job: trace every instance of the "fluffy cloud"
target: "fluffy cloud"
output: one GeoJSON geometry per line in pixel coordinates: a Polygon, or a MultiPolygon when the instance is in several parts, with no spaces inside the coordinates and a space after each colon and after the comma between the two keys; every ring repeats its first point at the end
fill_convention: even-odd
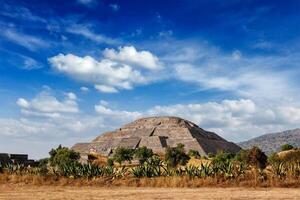
{"type": "Polygon", "coordinates": [[[128,64],[135,65],[146,68],[146,69],[155,70],[159,69],[160,67],[159,59],[154,55],[148,51],[138,51],[132,46],[126,46],[124,47],[119,47],[119,52],[113,49],[105,49],[103,53],[106,58],[117,61],[123,62],[128,64]]]}
{"type": "Polygon", "coordinates": [[[113,50],[106,49],[104,52],[104,58],[99,61],[89,56],[81,57],[71,54],[64,55],[63,53],[48,59],[53,68],[58,71],[78,80],[93,83],[95,84],[96,89],[102,92],[113,93],[118,92],[119,89],[132,89],[134,85],[146,84],[158,76],[151,76],[151,70],[143,70],[136,69],[128,63],[134,64],[133,63],[153,69],[158,67],[157,62],[159,60],[150,53],[145,51],[137,52],[134,47],[126,47],[120,48],[120,52],[118,54],[113,50]],[[133,50],[133,52],[129,52],[133,50]]]}
{"type": "Polygon", "coordinates": [[[31,100],[29,101],[23,98],[19,98],[17,101],[17,105],[20,106],[22,114],[30,116],[34,116],[41,117],[41,116],[48,117],[56,117],[60,116],[61,113],[75,113],[79,112],[78,106],[76,101],[77,97],[74,93],[66,93],[65,98],[64,100],[60,101],[55,97],[51,95],[48,91],[43,91],[40,93],[35,97],[31,100]]]}

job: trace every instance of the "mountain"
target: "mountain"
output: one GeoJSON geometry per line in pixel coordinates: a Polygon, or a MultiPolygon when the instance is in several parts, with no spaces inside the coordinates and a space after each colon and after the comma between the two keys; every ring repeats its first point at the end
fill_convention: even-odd
{"type": "Polygon", "coordinates": [[[173,147],[180,143],[184,144],[186,151],[191,149],[196,150],[202,155],[206,155],[209,153],[216,153],[221,150],[236,153],[241,149],[238,145],[227,141],[215,133],[204,130],[193,123],[184,119],[176,117],[165,117],[151,117],[139,119],[113,131],[104,133],[97,137],[91,143],[78,143],[73,146],[72,149],[78,152],[82,155],[86,155],[90,153],[95,153],[107,156],[110,156],[113,150],[118,147],[124,147],[133,149],[144,146],[152,149],[156,153],[164,153],[167,146],[173,147]]]}
{"type": "Polygon", "coordinates": [[[298,127],[298,129],[283,131],[284,132],[271,133],[267,134],[251,139],[250,140],[238,143],[238,145],[244,149],[247,149],[253,147],[251,146],[256,146],[262,149],[265,153],[269,155],[273,152],[279,151],[282,145],[285,144],[290,144],[296,147],[300,147],[300,130],[298,127]]]}

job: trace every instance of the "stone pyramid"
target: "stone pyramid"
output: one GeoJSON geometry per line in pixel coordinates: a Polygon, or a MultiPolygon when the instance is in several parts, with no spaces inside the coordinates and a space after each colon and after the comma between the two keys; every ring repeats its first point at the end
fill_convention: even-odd
{"type": "Polygon", "coordinates": [[[184,119],[176,117],[150,117],[148,118],[142,118],[128,124],[114,131],[104,133],[97,137],[90,143],[78,143],[73,146],[72,149],[84,155],[88,155],[90,153],[95,153],[107,156],[111,154],[113,149],[120,147],[132,148],[133,149],[144,146],[152,149],[156,153],[164,153],[167,146],[175,147],[179,143],[185,144],[185,150],[188,151],[191,149],[196,150],[202,155],[207,155],[209,152],[214,154],[221,150],[225,151],[235,153],[241,149],[238,145],[227,141],[213,132],[205,131],[193,123],[184,119]]]}

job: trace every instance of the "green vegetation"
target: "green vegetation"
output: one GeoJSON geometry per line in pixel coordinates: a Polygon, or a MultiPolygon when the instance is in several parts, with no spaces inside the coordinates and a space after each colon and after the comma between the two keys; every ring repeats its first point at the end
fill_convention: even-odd
{"type": "Polygon", "coordinates": [[[166,164],[170,167],[175,167],[179,165],[186,165],[190,158],[185,152],[184,149],[184,145],[182,144],[177,144],[177,146],[175,147],[169,147],[166,149],[165,156],[165,160],[166,164]]]}
{"type": "Polygon", "coordinates": [[[250,149],[246,150],[242,150],[235,156],[235,160],[248,165],[256,168],[263,169],[266,167],[268,158],[265,154],[265,153],[261,151],[258,147],[253,147],[250,149]]]}
{"type": "Polygon", "coordinates": [[[290,150],[294,148],[291,144],[285,144],[281,146],[281,151],[285,151],[290,150]]]}
{"type": "Polygon", "coordinates": [[[134,154],[134,151],[135,150],[122,147],[118,147],[120,148],[115,149],[113,157],[113,160],[121,165],[122,163],[126,161],[131,162],[133,158],[134,154]]]}
{"type": "Polygon", "coordinates": [[[80,154],[66,147],[62,147],[60,144],[58,147],[59,148],[53,149],[49,152],[50,157],[49,160],[51,166],[60,168],[60,167],[64,165],[68,165],[72,164],[77,163],[80,157],[80,154]]]}
{"type": "Polygon", "coordinates": [[[189,156],[197,159],[201,158],[201,156],[199,152],[195,150],[190,149],[188,153],[189,156]]]}
{"type": "Polygon", "coordinates": [[[136,149],[134,155],[136,156],[134,157],[138,159],[140,164],[143,164],[145,162],[155,154],[153,153],[152,149],[150,149],[144,146],[145,147],[140,147],[136,149]]]}
{"type": "MultiPolygon", "coordinates": [[[[23,165],[11,165],[0,166],[0,172],[9,174],[24,175],[32,174],[42,176],[77,178],[84,178],[89,179],[99,177],[105,177],[109,180],[126,177],[133,177],[137,178],[148,177],[166,177],[185,176],[191,178],[212,178],[216,180],[251,180],[254,178],[258,180],[263,181],[276,178],[282,180],[287,179],[298,180],[300,175],[300,150],[295,150],[287,152],[274,153],[267,158],[265,154],[258,148],[254,147],[248,150],[242,150],[236,155],[226,152],[218,152],[214,157],[210,158],[199,166],[186,165],[190,157],[185,153],[183,145],[180,144],[175,147],[166,148],[165,157],[161,158],[145,147],[140,148],[135,151],[131,149],[121,148],[117,148],[114,152],[113,158],[107,158],[107,166],[98,166],[90,163],[86,164],[82,164],[78,162],[79,157],[77,153],[65,147],[59,147],[50,151],[50,158],[43,159],[39,161],[39,166],[28,168],[23,165]],[[126,161],[131,162],[134,158],[139,160],[139,164],[134,166],[114,166],[114,161],[122,164],[126,161]],[[269,166],[266,168],[267,163],[269,166]]],[[[198,155],[197,152],[190,152],[190,156],[198,155]]]]}

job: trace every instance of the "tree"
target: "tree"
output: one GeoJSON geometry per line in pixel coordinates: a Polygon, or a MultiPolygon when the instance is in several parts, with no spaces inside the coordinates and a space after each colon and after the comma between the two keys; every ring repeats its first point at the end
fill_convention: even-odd
{"type": "Polygon", "coordinates": [[[188,153],[189,156],[192,157],[197,158],[197,159],[201,158],[200,153],[198,151],[191,149],[190,149],[188,153]]]}
{"type": "Polygon", "coordinates": [[[215,164],[220,164],[227,163],[227,162],[232,160],[235,156],[234,154],[226,152],[221,151],[219,152],[215,155],[216,156],[212,158],[212,162],[215,164]]]}
{"type": "Polygon", "coordinates": [[[140,147],[135,150],[135,156],[139,161],[140,164],[142,164],[147,161],[147,159],[153,156],[154,154],[152,150],[153,149],[146,148],[148,147],[142,146],[144,147],[140,147]]]}
{"type": "Polygon", "coordinates": [[[285,144],[281,146],[281,151],[285,151],[290,150],[294,148],[291,144],[285,144]]]}
{"type": "Polygon", "coordinates": [[[80,157],[80,155],[79,153],[72,150],[66,147],[62,147],[60,144],[58,147],[59,148],[53,149],[49,152],[50,158],[49,157],[50,164],[51,166],[55,166],[60,167],[64,165],[68,165],[72,163],[77,163],[80,157]]]}
{"type": "Polygon", "coordinates": [[[175,147],[169,147],[166,149],[165,156],[165,161],[169,167],[175,167],[179,165],[186,165],[190,158],[185,152],[184,149],[184,145],[182,144],[177,144],[177,146],[175,147]]]}
{"type": "Polygon", "coordinates": [[[130,149],[122,147],[119,147],[115,149],[113,157],[113,160],[120,164],[120,165],[125,161],[131,162],[133,158],[134,154],[134,150],[132,149],[130,149]]]}
{"type": "Polygon", "coordinates": [[[263,151],[257,147],[253,147],[248,151],[247,162],[247,163],[253,166],[263,169],[266,167],[267,161],[267,157],[263,151]]]}
{"type": "Polygon", "coordinates": [[[268,158],[264,152],[262,152],[262,150],[257,147],[253,147],[250,149],[244,150],[240,150],[240,152],[235,156],[234,160],[240,162],[244,163],[251,166],[257,167],[263,169],[266,167],[267,162],[268,158]]]}

